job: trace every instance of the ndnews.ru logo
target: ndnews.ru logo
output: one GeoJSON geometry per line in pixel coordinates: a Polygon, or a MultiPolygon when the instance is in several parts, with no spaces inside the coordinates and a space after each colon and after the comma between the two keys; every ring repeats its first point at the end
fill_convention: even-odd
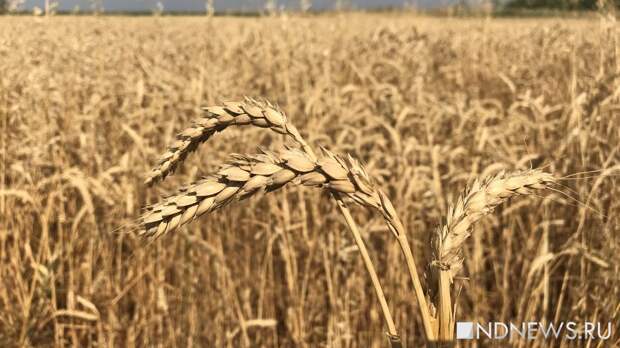
{"type": "Polygon", "coordinates": [[[575,322],[546,323],[538,322],[525,322],[518,324],[498,322],[492,322],[485,324],[469,322],[456,322],[456,339],[498,339],[496,340],[517,338],[524,339],[535,339],[542,336],[546,339],[550,339],[565,338],[569,340],[594,339],[606,340],[612,336],[612,323],[585,322],[580,325],[575,322]]]}

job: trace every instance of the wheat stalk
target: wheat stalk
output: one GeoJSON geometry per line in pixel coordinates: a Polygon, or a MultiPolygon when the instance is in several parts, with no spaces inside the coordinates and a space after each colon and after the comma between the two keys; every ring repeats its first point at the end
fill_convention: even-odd
{"type": "Polygon", "coordinates": [[[176,141],[162,157],[158,166],[153,169],[145,183],[152,184],[162,180],[178,166],[195,149],[214,134],[232,125],[251,125],[267,128],[290,137],[299,144],[304,152],[290,152],[284,155],[292,158],[287,160],[275,154],[266,152],[257,156],[238,156],[214,175],[183,189],[179,194],[151,207],[141,220],[144,236],[156,237],[173,230],[204,213],[218,208],[237,198],[247,197],[253,193],[274,189],[294,180],[305,185],[327,187],[332,194],[356,242],[380,302],[388,327],[388,337],[393,348],[401,345],[378,278],[358,229],[348,209],[342,200],[343,195],[364,206],[375,208],[382,214],[389,228],[396,237],[404,254],[422,314],[425,332],[428,339],[434,339],[431,318],[404,228],[388,196],[373,187],[368,176],[360,164],[349,156],[346,161],[326,151],[327,159],[318,160],[312,149],[280,109],[267,102],[260,102],[246,97],[244,102],[229,102],[221,106],[205,107],[206,115],[189,128],[179,134],[176,141]],[[263,165],[280,166],[279,173],[270,173],[274,177],[252,173],[252,164],[261,164],[261,160],[263,165]],[[213,193],[196,192],[198,185],[212,188],[213,193]],[[329,170],[339,170],[343,178],[330,175],[329,170]]]}
{"type": "Polygon", "coordinates": [[[455,205],[450,207],[445,223],[437,229],[432,242],[434,258],[431,264],[439,271],[438,283],[439,287],[439,340],[452,341],[453,325],[450,295],[450,285],[463,264],[463,247],[466,240],[471,235],[474,224],[486,215],[490,213],[499,205],[512,197],[532,194],[537,190],[550,188],[556,181],[553,175],[539,170],[529,170],[509,173],[502,172],[484,179],[475,181],[473,185],[460,196],[455,205]]]}
{"type": "Polygon", "coordinates": [[[291,182],[299,185],[322,187],[330,191],[334,196],[355,240],[374,287],[388,326],[388,338],[393,348],[402,346],[377,275],[360,233],[348,209],[343,203],[342,195],[364,206],[382,210],[385,205],[386,197],[372,186],[370,179],[362,166],[350,156],[345,159],[325,150],[326,157],[319,159],[297,149],[290,149],[276,153],[265,151],[257,155],[232,155],[233,159],[219,169],[216,173],[182,189],[176,194],[150,207],[140,220],[139,227],[141,235],[154,239],[172,231],[201,215],[218,209],[236,199],[242,199],[265,192],[273,191],[291,182]]]}
{"type": "Polygon", "coordinates": [[[189,127],[178,134],[176,140],[160,158],[158,164],[153,168],[145,181],[146,185],[152,185],[164,179],[176,169],[186,158],[193,151],[202,143],[206,141],[215,134],[222,131],[231,126],[239,126],[248,125],[270,129],[275,132],[288,135],[303,146],[307,146],[295,126],[288,122],[286,115],[276,107],[265,101],[258,101],[247,97],[241,102],[226,102],[221,106],[203,107],[204,114],[189,127]]]}
{"type": "Polygon", "coordinates": [[[380,209],[383,205],[379,191],[375,190],[366,172],[358,162],[349,156],[346,160],[324,149],[326,156],[320,159],[299,150],[290,149],[277,154],[267,151],[257,155],[233,155],[233,159],[219,169],[216,174],[207,177],[180,190],[177,194],[167,198],[163,201],[150,207],[140,220],[139,227],[143,236],[155,238],[172,231],[201,215],[222,207],[236,199],[242,199],[264,192],[275,190],[290,182],[302,185],[324,187],[333,194],[354,238],[373,284],[388,326],[388,337],[392,348],[402,347],[398,335],[377,275],[360,233],[350,213],[344,204],[341,197],[346,197],[364,206],[380,209]]]}

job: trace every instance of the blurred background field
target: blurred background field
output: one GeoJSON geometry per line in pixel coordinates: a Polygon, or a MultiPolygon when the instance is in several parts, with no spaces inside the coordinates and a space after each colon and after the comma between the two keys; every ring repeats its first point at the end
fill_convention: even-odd
{"type": "MultiPolygon", "coordinates": [[[[256,153],[258,145],[283,144],[283,136],[256,129],[231,129],[208,142],[159,188],[147,189],[141,181],[175,135],[201,113],[199,107],[250,96],[276,102],[312,144],[360,158],[390,196],[407,227],[421,268],[430,259],[428,241],[450,202],[474,178],[496,172],[542,166],[559,177],[598,169],[603,171],[563,181],[565,194],[524,198],[502,207],[479,226],[466,251],[465,275],[458,298],[460,319],[471,321],[567,320],[613,322],[617,329],[607,342],[592,342],[590,346],[609,347],[620,344],[619,213],[620,108],[618,27],[612,14],[594,15],[587,19],[433,18],[405,12],[377,14],[278,15],[264,18],[210,17],[0,17],[0,346],[71,347],[386,347],[382,317],[356,248],[332,200],[317,190],[293,187],[256,199],[242,202],[209,215],[148,246],[121,228],[138,218],[142,207],[211,171],[231,152],[256,153]]],[[[419,317],[399,248],[376,214],[355,208],[399,328],[408,347],[420,346],[424,340],[419,317]]],[[[573,342],[526,341],[513,344],[537,347],[573,346],[573,342]]]]}

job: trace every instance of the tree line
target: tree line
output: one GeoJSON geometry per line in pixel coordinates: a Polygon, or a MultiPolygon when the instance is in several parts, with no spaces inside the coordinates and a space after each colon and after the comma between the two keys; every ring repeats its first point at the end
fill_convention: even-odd
{"type": "Polygon", "coordinates": [[[511,0],[507,1],[495,0],[495,4],[505,8],[516,9],[520,8],[527,9],[548,9],[571,10],[571,11],[578,10],[594,10],[611,5],[618,7],[620,4],[620,0],[511,0]]]}

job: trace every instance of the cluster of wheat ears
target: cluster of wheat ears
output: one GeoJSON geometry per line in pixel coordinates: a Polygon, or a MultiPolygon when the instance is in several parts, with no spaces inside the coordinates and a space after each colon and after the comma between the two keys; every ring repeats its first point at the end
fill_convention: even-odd
{"type": "Polygon", "coordinates": [[[456,312],[451,296],[454,278],[462,268],[464,243],[471,234],[474,224],[503,202],[514,196],[526,195],[552,187],[557,181],[553,175],[537,169],[507,173],[503,172],[475,181],[450,208],[444,221],[432,236],[432,260],[429,264],[430,274],[428,278],[436,280],[423,287],[407,237],[407,232],[388,196],[379,189],[360,162],[349,156],[341,156],[322,148],[322,156],[317,155],[281,110],[268,102],[247,98],[241,102],[225,102],[220,106],[204,107],[203,116],[190,127],[178,134],[176,141],[161,158],[146,180],[146,184],[153,185],[165,179],[201,144],[215,134],[233,126],[245,125],[265,128],[288,136],[297,144],[297,148],[282,148],[275,151],[263,150],[258,154],[251,155],[231,154],[231,158],[214,173],[182,188],[178,192],[147,208],[136,227],[141,235],[149,239],[155,239],[173,231],[206,213],[212,212],[232,202],[273,191],[289,183],[325,189],[337,203],[355,241],[375,290],[387,327],[387,336],[392,347],[401,347],[401,341],[375,269],[361,234],[348,209],[347,203],[352,202],[378,211],[398,242],[407,265],[421,317],[427,342],[452,342],[456,312]]]}

